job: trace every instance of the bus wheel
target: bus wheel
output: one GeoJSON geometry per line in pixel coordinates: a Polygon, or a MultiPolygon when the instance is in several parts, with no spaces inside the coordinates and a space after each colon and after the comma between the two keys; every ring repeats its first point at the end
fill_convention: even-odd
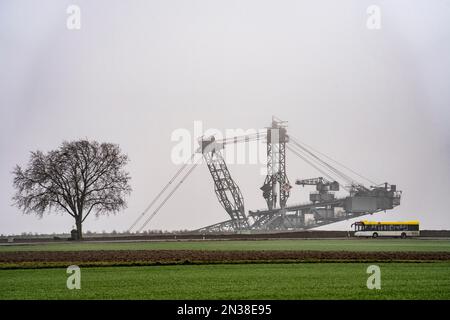
{"type": "Polygon", "coordinates": [[[375,238],[379,237],[378,236],[378,233],[373,233],[372,237],[375,238]]]}
{"type": "Polygon", "coordinates": [[[406,233],[402,233],[401,236],[402,239],[406,239],[407,235],[406,237],[406,233]]]}

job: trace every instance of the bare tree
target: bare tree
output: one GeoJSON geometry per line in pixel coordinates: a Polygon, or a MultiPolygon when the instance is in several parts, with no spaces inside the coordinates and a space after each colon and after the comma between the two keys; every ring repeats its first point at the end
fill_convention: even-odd
{"type": "Polygon", "coordinates": [[[130,175],[123,169],[129,161],[127,155],[122,154],[118,145],[109,143],[99,143],[94,141],[80,140],[71,142],[64,142],[58,150],[51,151],[46,154],[40,151],[32,152],[28,166],[24,169],[17,165],[13,171],[16,193],[13,198],[14,204],[27,214],[34,213],[41,217],[47,211],[59,211],[71,215],[75,220],[78,238],[82,240],[82,224],[92,211],[97,215],[116,213],[126,207],[125,196],[132,192],[129,185],[130,175]]]}

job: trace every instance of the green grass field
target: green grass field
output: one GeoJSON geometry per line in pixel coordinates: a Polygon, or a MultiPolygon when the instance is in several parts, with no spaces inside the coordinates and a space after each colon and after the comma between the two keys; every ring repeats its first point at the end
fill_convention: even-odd
{"type": "Polygon", "coordinates": [[[0,246],[0,252],[9,251],[66,251],[89,250],[172,250],[176,249],[181,250],[298,250],[343,251],[413,251],[446,252],[450,251],[450,240],[388,239],[369,239],[333,240],[308,240],[300,239],[298,240],[274,240],[242,241],[177,241],[155,242],[120,242],[98,243],[91,242],[77,243],[72,243],[68,242],[64,243],[38,244],[16,245],[4,245],[0,246]]]}
{"type": "MultiPolygon", "coordinates": [[[[381,267],[381,290],[370,290],[365,286],[369,275],[365,272],[369,264],[365,263],[287,263],[232,264],[106,267],[81,267],[81,290],[67,290],[66,285],[67,276],[65,268],[0,270],[0,299],[450,299],[450,261],[427,263],[375,263],[381,267]]],[[[103,243],[97,242],[36,244],[0,246],[0,252],[23,251],[66,251],[89,250],[227,250],[308,250],[331,251],[397,251],[450,252],[450,240],[390,239],[312,240],[294,240],[218,241],[117,242],[103,243]]]]}
{"type": "Polygon", "coordinates": [[[136,267],[115,267],[81,268],[81,290],[67,290],[66,285],[67,274],[65,269],[11,270],[0,270],[0,299],[450,299],[450,263],[444,261],[438,263],[398,263],[378,264],[381,269],[381,290],[370,290],[365,286],[369,275],[365,272],[369,264],[359,263],[277,264],[228,265],[174,266],[136,267]]]}

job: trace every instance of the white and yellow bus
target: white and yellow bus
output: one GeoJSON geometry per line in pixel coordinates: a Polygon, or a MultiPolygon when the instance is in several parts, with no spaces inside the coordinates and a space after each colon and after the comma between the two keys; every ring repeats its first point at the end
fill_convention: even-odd
{"type": "Polygon", "coordinates": [[[357,237],[371,237],[375,238],[380,237],[398,237],[403,238],[412,237],[416,237],[420,235],[419,225],[419,221],[388,222],[364,221],[360,221],[353,224],[355,232],[354,235],[357,237]]]}

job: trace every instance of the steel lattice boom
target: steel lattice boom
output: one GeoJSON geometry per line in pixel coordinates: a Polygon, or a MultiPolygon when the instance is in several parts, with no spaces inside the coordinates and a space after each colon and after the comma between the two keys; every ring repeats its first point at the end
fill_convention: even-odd
{"type": "MultiPolygon", "coordinates": [[[[369,214],[392,209],[400,204],[402,192],[397,190],[396,186],[385,183],[380,185],[311,147],[288,135],[286,122],[273,117],[271,125],[264,134],[258,133],[221,140],[217,140],[213,137],[199,139],[200,148],[196,152],[202,154],[213,180],[215,193],[221,205],[229,215],[230,219],[196,230],[198,232],[264,232],[308,229],[369,214]],[[261,189],[267,205],[267,209],[246,212],[244,206],[244,198],[237,184],[232,178],[221,151],[229,144],[243,143],[267,138],[267,174],[261,189]],[[321,173],[324,177],[296,180],[296,186],[315,186],[316,190],[310,193],[310,202],[298,204],[287,204],[292,189],[287,174],[286,150],[321,173]],[[375,185],[368,187],[352,177],[357,176],[375,185]],[[345,196],[335,193],[343,190],[349,192],[345,196]]],[[[161,202],[138,230],[141,231],[173,195],[197,165],[194,154],[176,173],[134,223],[130,229],[134,227],[161,198],[161,202]]]]}
{"type": "Polygon", "coordinates": [[[243,196],[239,188],[232,178],[220,150],[223,148],[223,144],[217,143],[216,144],[214,136],[207,139],[201,139],[201,150],[211,175],[213,179],[215,192],[220,204],[221,204],[231,218],[231,223],[235,230],[239,230],[248,229],[249,225],[245,213],[243,196]]]}

